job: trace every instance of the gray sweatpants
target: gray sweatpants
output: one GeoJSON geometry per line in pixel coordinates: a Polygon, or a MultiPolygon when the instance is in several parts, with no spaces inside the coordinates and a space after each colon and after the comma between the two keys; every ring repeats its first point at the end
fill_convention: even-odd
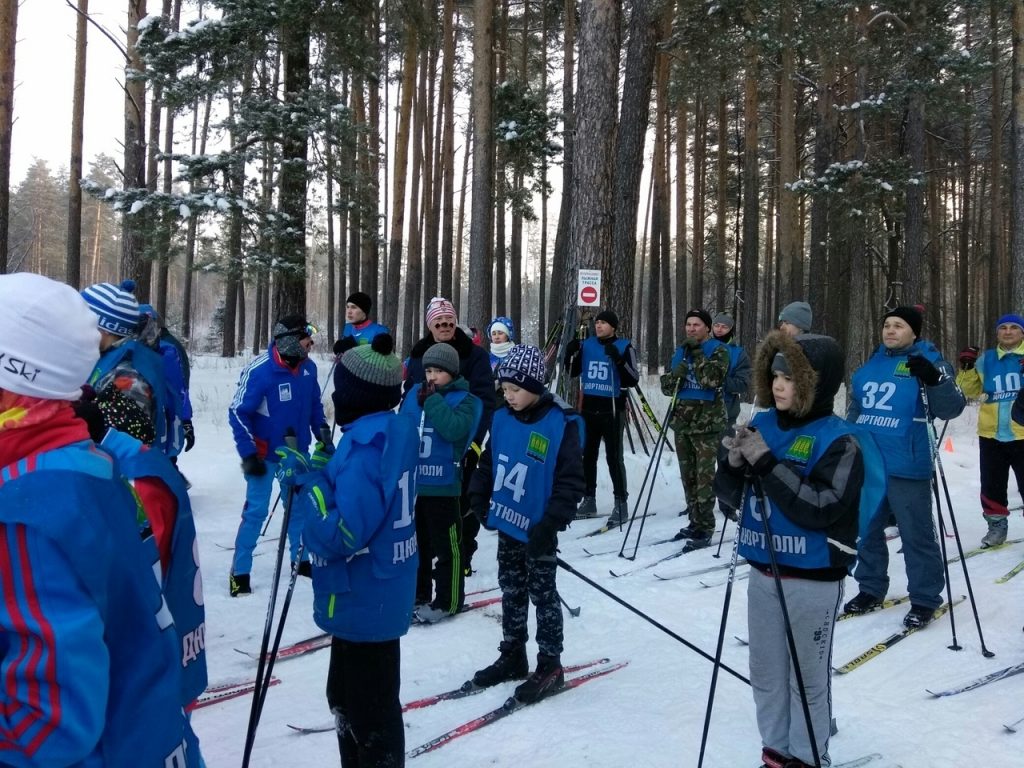
{"type": "MultiPolygon", "coordinates": [[[[759,730],[764,746],[811,765],[815,764],[799,690],[790,657],[784,621],[773,577],[752,568],[748,590],[748,616],[750,673],[759,730]]],[[[814,734],[822,766],[832,765],[828,753],[831,719],[831,671],[832,639],[836,615],[843,598],[843,582],[826,582],[795,578],[783,578],[782,583],[809,707],[814,734]]]]}

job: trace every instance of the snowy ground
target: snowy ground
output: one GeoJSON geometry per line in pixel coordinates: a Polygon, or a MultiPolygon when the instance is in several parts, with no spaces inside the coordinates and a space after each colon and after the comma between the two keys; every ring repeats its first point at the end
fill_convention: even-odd
{"type": "MultiPolygon", "coordinates": [[[[696,767],[713,664],[627,611],[570,573],[559,571],[559,589],[569,605],[582,607],[579,618],[565,617],[565,664],[602,657],[630,661],[627,667],[408,762],[419,768],[498,766],[621,768],[696,767]]],[[[954,697],[933,699],[926,693],[1024,660],[1024,575],[1000,585],[994,581],[1024,558],[1024,544],[974,557],[968,562],[986,644],[997,656],[984,659],[968,601],[955,610],[956,635],[964,650],[953,653],[948,615],[833,684],[834,708],[840,730],[829,745],[835,763],[878,752],[877,768],[976,764],[1008,768],[1021,765],[1024,734],[1006,734],[1001,725],[1024,717],[1024,674],[954,697]]],[[[225,415],[244,361],[200,357],[193,363],[192,386],[197,445],[180,463],[190,479],[206,586],[207,644],[211,684],[252,678],[257,664],[232,649],[259,649],[277,543],[261,542],[253,571],[254,598],[230,599],[226,591],[231,554],[216,545],[232,545],[245,488],[225,415]]],[[[711,548],[629,576],[614,579],[608,571],[646,564],[678,546],[642,547],[634,565],[616,556],[622,538],[616,532],[581,540],[599,521],[576,523],[560,539],[561,556],[574,567],[712,655],[719,634],[725,587],[702,588],[698,576],[659,582],[653,575],[692,570],[723,562],[711,548]],[[588,557],[582,547],[609,554],[588,557]]],[[[322,766],[339,764],[334,733],[296,735],[285,724],[318,725],[330,722],[324,695],[328,651],[280,662],[274,671],[283,683],[269,690],[251,764],[255,766],[322,766]]],[[[495,658],[501,636],[499,608],[490,606],[434,627],[413,627],[402,642],[404,702],[455,687],[495,658]]],[[[719,677],[705,766],[758,766],[760,743],[748,686],[723,672],[719,677]]],[[[950,439],[941,455],[965,549],[976,547],[984,530],[978,503],[976,408],[971,406],[946,432],[950,439]]],[[[193,719],[209,768],[233,768],[240,764],[250,700],[248,696],[197,710],[193,719]]],[[[500,704],[511,690],[503,688],[406,714],[406,743],[410,749],[500,704]]],[[[643,542],[667,538],[680,527],[683,496],[674,454],[666,453],[658,470],[643,542]]],[[[842,664],[901,628],[905,605],[837,624],[833,663],[842,664]]],[[[733,635],[746,636],[746,581],[734,588],[722,660],[743,674],[748,673],[747,650],[733,635]]],[[[319,632],[312,621],[310,582],[300,579],[284,633],[285,644],[319,632]]],[[[483,531],[467,591],[496,587],[495,535],[483,531]]],[[[626,461],[633,504],[648,465],[639,445],[626,461]]],[[[891,595],[904,595],[906,583],[898,539],[892,542],[891,595]]],[[[598,506],[610,512],[611,488],[606,476],[598,485],[598,506]]],[[[659,417],[667,406],[653,382],[644,389],[659,417]]],[[[951,565],[954,595],[966,594],[962,569],[951,565]]],[[[1024,523],[1016,511],[1011,519],[1010,537],[1024,536],[1024,523]]],[[[326,380],[329,362],[319,362],[321,382],[326,380]]],[[[856,593],[855,581],[847,579],[846,598],[856,593]]],[[[280,511],[270,529],[277,534],[280,511]]],[[[947,538],[952,557],[957,543],[947,538]]]]}

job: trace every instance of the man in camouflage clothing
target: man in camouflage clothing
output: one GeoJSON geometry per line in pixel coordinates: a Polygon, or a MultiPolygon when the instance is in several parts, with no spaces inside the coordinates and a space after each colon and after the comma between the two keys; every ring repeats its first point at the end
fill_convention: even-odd
{"type": "Polygon", "coordinates": [[[670,424],[673,430],[680,471],[690,515],[690,523],[674,537],[678,540],[688,539],[683,551],[687,552],[709,546],[715,527],[713,483],[719,438],[726,425],[726,410],[721,389],[730,366],[730,356],[725,345],[711,337],[712,321],[709,313],[702,309],[694,309],[687,313],[685,323],[686,339],[676,351],[670,363],[671,372],[661,377],[662,393],[675,398],[670,424]]]}

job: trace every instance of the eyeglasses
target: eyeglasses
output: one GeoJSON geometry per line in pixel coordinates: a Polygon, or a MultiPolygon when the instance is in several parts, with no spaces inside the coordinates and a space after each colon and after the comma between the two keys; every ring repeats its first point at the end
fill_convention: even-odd
{"type": "Polygon", "coordinates": [[[438,322],[433,325],[434,329],[451,328],[455,328],[455,322],[438,322]]]}

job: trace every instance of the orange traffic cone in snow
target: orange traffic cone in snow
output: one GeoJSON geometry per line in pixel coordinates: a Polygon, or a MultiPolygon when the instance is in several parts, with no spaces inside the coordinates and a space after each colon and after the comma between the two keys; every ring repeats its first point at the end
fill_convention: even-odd
{"type": "Polygon", "coordinates": [[[948,452],[954,452],[953,444],[951,437],[947,437],[944,446],[944,450],[948,452]]]}

